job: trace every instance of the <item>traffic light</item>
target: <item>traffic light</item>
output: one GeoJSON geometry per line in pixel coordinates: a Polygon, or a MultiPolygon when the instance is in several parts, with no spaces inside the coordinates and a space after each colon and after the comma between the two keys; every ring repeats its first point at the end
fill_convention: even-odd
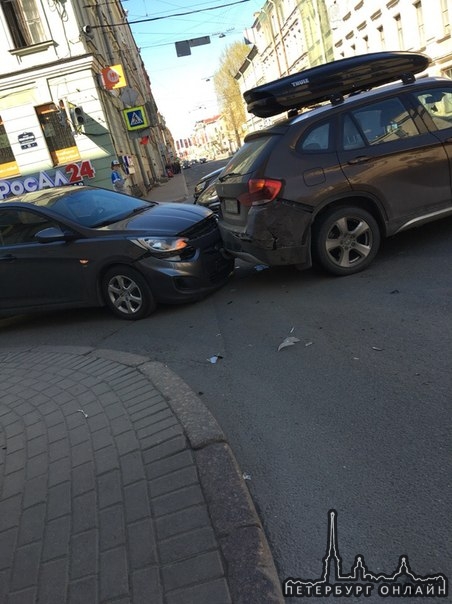
{"type": "Polygon", "coordinates": [[[85,114],[82,107],[75,106],[73,110],[74,118],[74,126],[82,126],[85,122],[85,114]]]}

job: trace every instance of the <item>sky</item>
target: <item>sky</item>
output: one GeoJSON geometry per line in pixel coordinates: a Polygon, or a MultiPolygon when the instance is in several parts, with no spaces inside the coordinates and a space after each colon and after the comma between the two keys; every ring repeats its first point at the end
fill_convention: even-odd
{"type": "Polygon", "coordinates": [[[123,8],[128,11],[128,21],[151,81],[152,92],[158,107],[175,139],[188,137],[192,133],[195,122],[218,114],[215,91],[211,77],[219,67],[221,56],[232,43],[244,40],[245,30],[251,27],[254,21],[254,13],[259,12],[266,0],[213,0],[207,1],[197,0],[122,0],[123,8]],[[197,38],[209,35],[212,43],[191,48],[191,56],[177,57],[175,42],[197,38]],[[179,16],[171,16],[192,11],[201,11],[179,16]],[[132,22],[146,19],[150,21],[135,24],[132,22]]]}

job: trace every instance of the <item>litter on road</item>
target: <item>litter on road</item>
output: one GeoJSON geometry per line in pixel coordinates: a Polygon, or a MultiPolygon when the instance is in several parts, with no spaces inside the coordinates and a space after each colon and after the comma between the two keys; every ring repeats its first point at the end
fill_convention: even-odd
{"type": "Polygon", "coordinates": [[[293,336],[289,336],[279,345],[278,350],[279,351],[286,347],[296,345],[294,344],[298,342],[301,341],[297,338],[293,336]]]}
{"type": "Polygon", "coordinates": [[[218,363],[216,362],[219,360],[224,358],[220,355],[215,355],[211,357],[207,360],[212,364],[218,363]]]}

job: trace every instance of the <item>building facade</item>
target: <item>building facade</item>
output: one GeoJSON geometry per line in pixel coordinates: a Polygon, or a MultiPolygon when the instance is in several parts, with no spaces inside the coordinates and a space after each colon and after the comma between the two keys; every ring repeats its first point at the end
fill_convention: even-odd
{"type": "MultiPolygon", "coordinates": [[[[312,66],[330,61],[333,57],[332,35],[325,0],[266,0],[259,12],[255,13],[252,27],[245,32],[252,45],[248,55],[236,76],[242,92],[259,85],[297,72],[312,66]]],[[[261,120],[247,113],[246,132],[268,125],[272,120],[261,120]]]]}
{"type": "Polygon", "coordinates": [[[174,151],[171,137],[153,99],[150,82],[120,2],[116,0],[90,5],[69,0],[46,3],[39,0],[5,0],[0,3],[0,48],[2,59],[0,72],[0,199],[32,190],[63,184],[84,183],[111,189],[111,161],[119,158],[134,194],[140,194],[164,177],[166,160],[174,151]]]}
{"type": "Polygon", "coordinates": [[[372,0],[326,0],[332,32],[335,59],[372,52],[400,50],[426,53],[432,60],[428,74],[432,76],[443,76],[450,77],[452,73],[452,47],[451,34],[452,0],[392,0],[382,3],[372,0]]]}
{"type": "MultiPolygon", "coordinates": [[[[377,0],[267,0],[255,17],[252,27],[245,32],[252,45],[249,54],[236,76],[242,93],[251,88],[319,64],[347,57],[381,51],[402,50],[426,53],[432,60],[427,75],[452,77],[452,47],[451,32],[452,0],[388,0],[382,3],[377,0]]],[[[259,119],[247,113],[246,132],[268,126],[274,119],[259,119]]]]}
{"type": "Polygon", "coordinates": [[[228,130],[224,118],[220,113],[211,117],[199,120],[195,124],[193,134],[191,138],[192,145],[190,149],[190,159],[195,159],[206,158],[210,160],[223,159],[227,157],[237,150],[237,146],[234,134],[228,130]]]}

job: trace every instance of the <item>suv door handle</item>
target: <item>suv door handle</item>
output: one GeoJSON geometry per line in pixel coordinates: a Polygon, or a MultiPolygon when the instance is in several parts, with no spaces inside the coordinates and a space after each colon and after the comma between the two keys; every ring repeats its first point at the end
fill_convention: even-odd
{"type": "Polygon", "coordinates": [[[371,160],[373,158],[370,156],[359,156],[355,158],[348,161],[349,164],[358,164],[365,163],[371,160]]]}
{"type": "Polygon", "coordinates": [[[0,256],[0,261],[5,261],[10,262],[16,260],[16,257],[11,254],[6,254],[8,255],[0,256]]]}

